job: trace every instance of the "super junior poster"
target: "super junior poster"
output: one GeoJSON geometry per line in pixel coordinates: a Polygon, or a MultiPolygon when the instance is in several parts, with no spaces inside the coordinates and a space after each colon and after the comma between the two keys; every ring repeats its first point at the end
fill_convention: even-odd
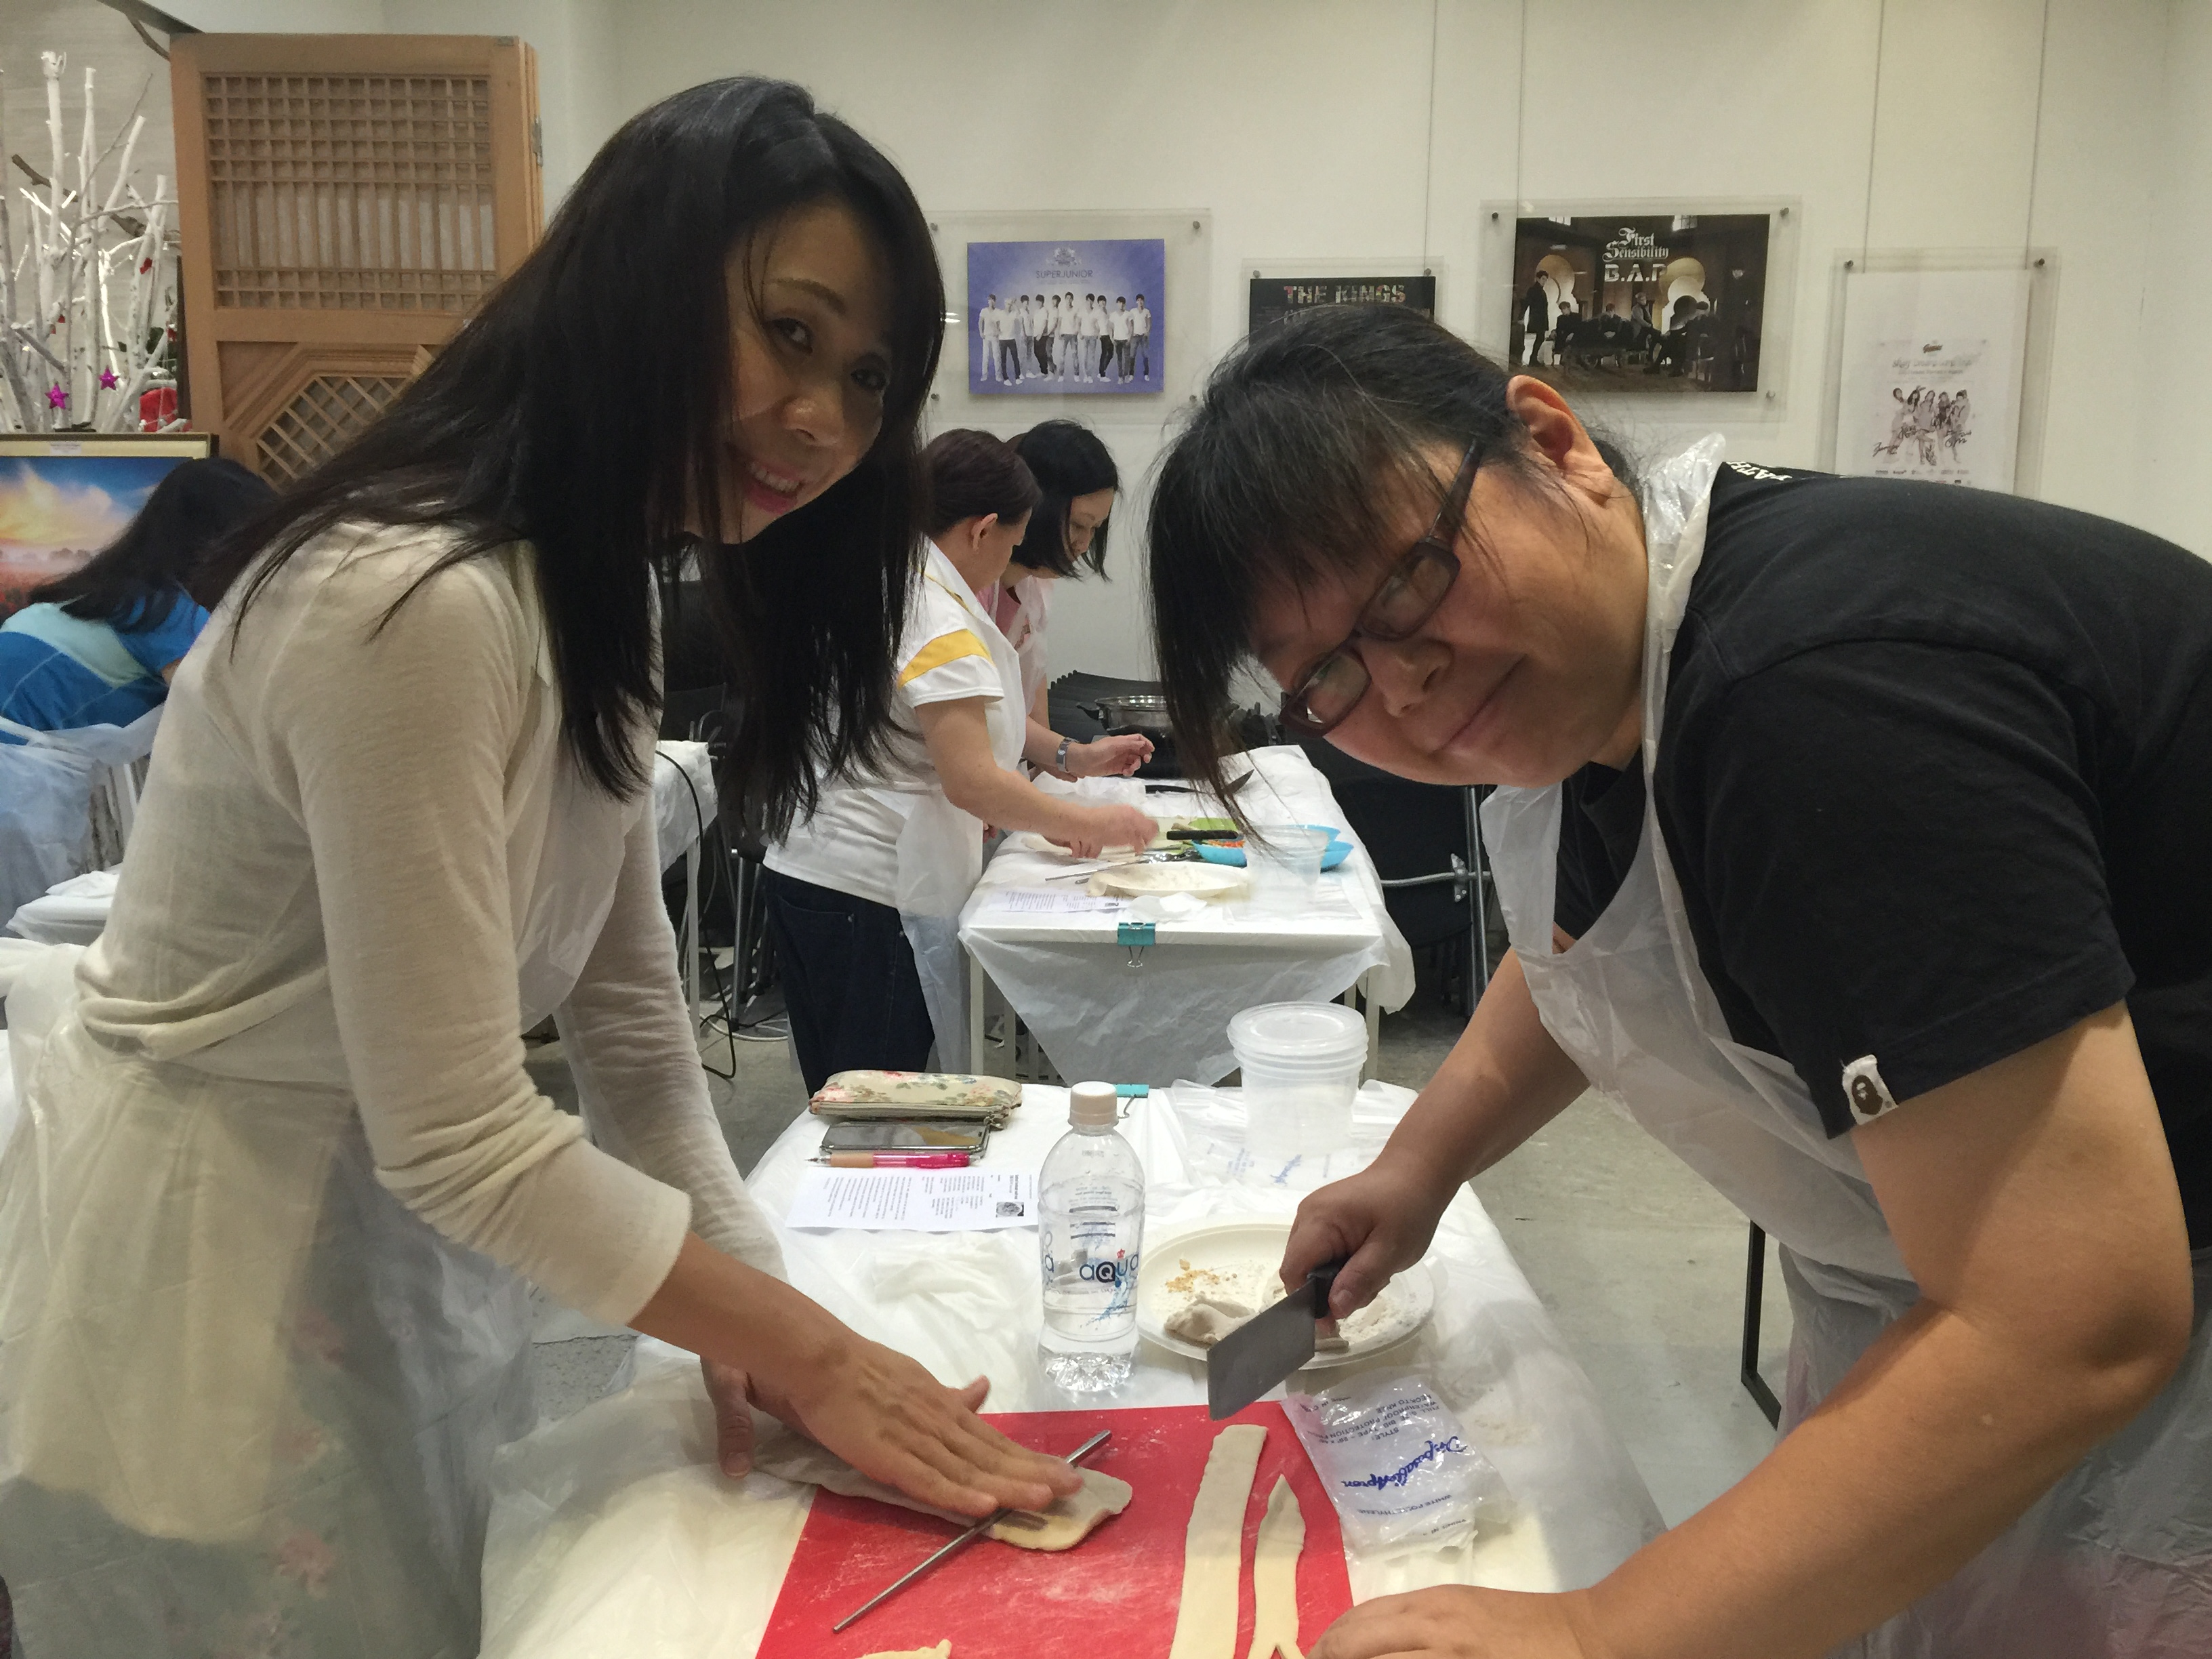
{"type": "Polygon", "coordinates": [[[1164,386],[1165,243],[1160,238],[1057,242],[969,242],[967,332],[969,389],[978,395],[1129,395],[1159,392],[1164,386]]]}

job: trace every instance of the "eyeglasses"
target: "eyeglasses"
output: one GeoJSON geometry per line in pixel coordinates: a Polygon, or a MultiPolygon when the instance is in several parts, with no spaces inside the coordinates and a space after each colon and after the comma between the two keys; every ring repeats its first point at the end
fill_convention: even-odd
{"type": "Polygon", "coordinates": [[[1356,647],[1362,638],[1391,643],[1410,638],[1431,619],[1455,583],[1462,565],[1454,547],[1480,460],[1480,440],[1469,445],[1444,503],[1427,533],[1399,560],[1358,616],[1352,633],[1304,674],[1283,698],[1280,716],[1284,726],[1306,736],[1322,736],[1349,716],[1371,684],[1371,678],[1356,647]]]}

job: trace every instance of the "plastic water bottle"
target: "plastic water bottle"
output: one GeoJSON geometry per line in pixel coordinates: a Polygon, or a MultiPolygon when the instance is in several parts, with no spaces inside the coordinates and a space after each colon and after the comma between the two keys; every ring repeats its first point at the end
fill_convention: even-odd
{"type": "Polygon", "coordinates": [[[1040,1243],[1043,1304],[1039,1358],[1046,1373],[1060,1389],[1076,1393],[1111,1391],[1127,1379],[1136,1344],[1135,1297],[1140,1260],[1144,1212],[1143,1170],[1134,1152],[1117,1132],[1119,1099],[1111,1084],[1084,1082],[1071,1091],[1070,1128],[1044,1159],[1039,1180],[1040,1243]]]}

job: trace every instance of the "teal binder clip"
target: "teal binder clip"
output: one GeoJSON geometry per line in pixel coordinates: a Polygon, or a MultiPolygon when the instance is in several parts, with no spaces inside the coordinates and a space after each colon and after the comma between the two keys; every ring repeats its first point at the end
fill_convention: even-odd
{"type": "Polygon", "coordinates": [[[1156,942],[1156,925],[1148,921],[1123,921],[1117,925],[1116,941],[1127,950],[1127,965],[1133,969],[1142,967],[1142,951],[1156,942]]]}

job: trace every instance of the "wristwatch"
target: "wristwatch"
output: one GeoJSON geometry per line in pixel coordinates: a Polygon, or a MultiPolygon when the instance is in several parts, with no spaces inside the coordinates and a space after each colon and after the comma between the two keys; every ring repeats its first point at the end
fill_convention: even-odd
{"type": "Polygon", "coordinates": [[[1057,746],[1054,766],[1055,771],[1064,774],[1067,771],[1067,758],[1072,742],[1070,738],[1062,736],[1057,746]]]}

